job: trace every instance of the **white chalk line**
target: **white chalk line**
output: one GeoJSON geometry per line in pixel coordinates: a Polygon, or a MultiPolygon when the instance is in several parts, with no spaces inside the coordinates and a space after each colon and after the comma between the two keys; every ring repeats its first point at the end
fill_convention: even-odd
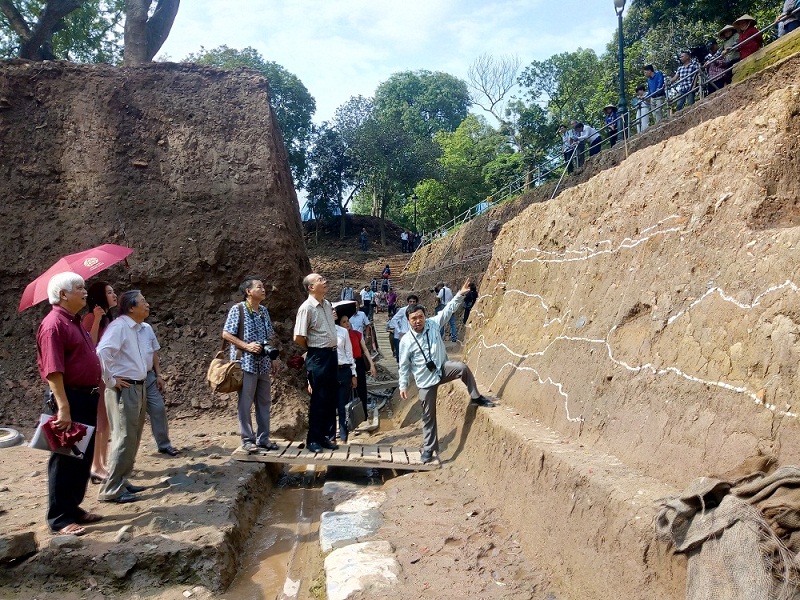
{"type": "MultiPolygon", "coordinates": [[[[689,381],[722,389],[744,395],[754,402],[782,416],[797,417],[798,413],[788,411],[779,411],[775,405],[763,401],[751,390],[743,386],[736,386],[723,381],[707,380],[687,373],[676,367],[657,367],[653,364],[631,365],[614,357],[612,348],[607,339],[595,339],[565,336],[555,337],[543,351],[525,354],[516,353],[503,343],[487,345],[482,334],[479,342],[487,350],[499,348],[518,358],[523,359],[544,355],[555,342],[565,341],[606,345],[608,358],[614,364],[632,372],[648,371],[655,375],[673,374],[689,381]]],[[[533,247],[515,250],[512,254],[534,252],[554,258],[517,259],[510,268],[520,263],[563,263],[589,260],[600,255],[611,254],[634,248],[656,236],[686,231],[684,227],[659,228],[670,220],[679,219],[680,215],[670,215],[654,225],[643,230],[638,238],[626,237],[615,246],[611,240],[601,240],[594,249],[588,247],[556,253],[533,247]]],[[[667,320],[668,326],[714,294],[743,310],[751,310],[759,305],[765,296],[787,288],[793,292],[799,292],[800,288],[790,280],[770,287],[756,296],[752,303],[741,303],[719,287],[710,288],[699,298],[667,320]]],[[[527,370],[535,372],[540,384],[549,383],[554,384],[565,399],[565,410],[568,420],[583,420],[582,417],[571,418],[569,412],[569,398],[562,384],[549,377],[543,380],[537,371],[530,367],[519,367],[512,363],[505,363],[492,381],[492,386],[506,366],[519,370],[527,370]]],[[[536,299],[546,314],[551,308],[541,295],[516,289],[505,289],[507,281],[499,281],[494,288],[503,288],[503,295],[516,294],[536,299]]],[[[546,315],[542,325],[545,329],[554,323],[562,323],[571,312],[567,311],[563,316],[548,320],[546,315]]],[[[493,293],[480,295],[476,302],[476,308],[479,301],[495,297],[493,293]]],[[[485,312],[473,309],[474,314],[485,320],[485,312]]],[[[608,333],[609,338],[616,329],[615,325],[608,333]]],[[[501,266],[495,273],[506,268],[501,266]]]]}

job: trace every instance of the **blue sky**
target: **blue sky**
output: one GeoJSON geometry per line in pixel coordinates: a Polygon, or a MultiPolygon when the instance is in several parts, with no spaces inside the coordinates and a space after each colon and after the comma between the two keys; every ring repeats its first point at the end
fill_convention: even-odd
{"type": "Polygon", "coordinates": [[[613,0],[400,0],[225,0],[192,0],[182,2],[171,33],[160,54],[177,61],[203,47],[210,49],[223,45],[240,49],[251,45],[267,60],[273,60],[299,77],[317,101],[316,123],[331,118],[336,108],[355,95],[371,96],[379,84],[398,71],[423,69],[446,72],[466,80],[468,67],[481,54],[503,55],[515,54],[520,57],[523,67],[533,60],[543,60],[556,53],[588,47],[603,52],[617,25],[613,0]]]}

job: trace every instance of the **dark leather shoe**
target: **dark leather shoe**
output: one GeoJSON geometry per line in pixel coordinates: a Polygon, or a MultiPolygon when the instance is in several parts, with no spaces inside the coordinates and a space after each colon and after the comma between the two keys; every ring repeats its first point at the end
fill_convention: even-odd
{"type": "Polygon", "coordinates": [[[139,497],[132,493],[128,492],[124,492],[123,494],[115,498],[111,499],[103,500],[106,502],[118,503],[121,504],[134,502],[139,500],[139,497]]]}
{"type": "Polygon", "coordinates": [[[496,404],[490,400],[485,397],[481,395],[476,399],[471,399],[470,404],[472,405],[489,408],[497,406],[496,404]]]}
{"type": "Polygon", "coordinates": [[[323,448],[331,450],[336,450],[340,447],[335,442],[326,439],[326,440],[322,441],[320,444],[323,448]]]}
{"type": "Polygon", "coordinates": [[[159,449],[158,452],[164,454],[174,457],[180,454],[180,450],[177,449],[172,446],[167,446],[169,447],[159,449]]]}
{"type": "Polygon", "coordinates": [[[143,486],[139,486],[131,484],[129,484],[125,486],[128,493],[134,494],[142,492],[146,490],[147,488],[143,486]]]}
{"type": "Polygon", "coordinates": [[[422,451],[420,457],[423,464],[427,464],[433,460],[433,456],[432,452],[428,451],[422,451]]]}
{"type": "Polygon", "coordinates": [[[310,452],[317,453],[322,452],[323,448],[320,444],[315,442],[310,442],[312,443],[308,443],[306,448],[310,452]]]}

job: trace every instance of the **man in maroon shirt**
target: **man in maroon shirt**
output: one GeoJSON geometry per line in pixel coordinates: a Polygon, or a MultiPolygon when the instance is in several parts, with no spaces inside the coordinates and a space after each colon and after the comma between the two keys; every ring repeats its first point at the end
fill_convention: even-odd
{"type": "MultiPolygon", "coordinates": [[[[101,376],[101,367],[92,340],[83,327],[77,314],[86,304],[87,295],[84,280],[76,273],[62,273],[52,277],[48,284],[48,294],[52,309],[40,324],[37,334],[37,359],[40,375],[49,385],[49,397],[57,406],[55,426],[62,431],[68,429],[73,421],[95,426],[101,376]]],[[[93,436],[82,459],[58,453],[52,453],[48,465],[48,501],[47,521],[52,531],[60,534],[83,535],[85,531],[83,524],[99,521],[102,516],[87,512],[80,507],[86,492],[94,449],[93,436]]]]}

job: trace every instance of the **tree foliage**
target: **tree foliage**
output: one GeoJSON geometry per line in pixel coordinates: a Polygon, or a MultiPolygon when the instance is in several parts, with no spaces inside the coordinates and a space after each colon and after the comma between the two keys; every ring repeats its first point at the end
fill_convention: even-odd
{"type": "Polygon", "coordinates": [[[566,121],[573,119],[590,123],[596,122],[602,107],[608,100],[609,92],[600,85],[603,78],[603,63],[592,49],[579,49],[573,52],[567,52],[555,55],[543,61],[534,61],[527,66],[519,77],[519,84],[524,88],[526,97],[533,103],[544,102],[548,111],[556,121],[566,121]]]}
{"type": "Polygon", "coordinates": [[[307,149],[312,131],[312,117],[316,109],[316,102],[300,79],[275,62],[266,60],[252,46],[239,50],[223,46],[210,50],[201,49],[199,53],[189,55],[183,62],[192,62],[227,69],[246,67],[257,70],[268,80],[270,88],[270,101],[278,124],[283,135],[295,184],[299,188],[304,187],[308,171],[307,149]]]}
{"type": "Polygon", "coordinates": [[[407,222],[404,210],[416,185],[423,179],[433,177],[439,168],[436,161],[442,150],[434,140],[438,133],[455,131],[467,115],[470,101],[466,83],[448,74],[417,71],[397,73],[378,86],[374,99],[353,98],[337,112],[337,121],[350,149],[350,154],[354,162],[357,184],[360,190],[354,204],[356,210],[380,217],[382,225],[381,236],[385,242],[383,219],[387,217],[407,222]]]}
{"type": "Polygon", "coordinates": [[[122,56],[122,51],[120,26],[124,16],[124,0],[0,0],[0,58],[20,57],[33,60],[60,59],[78,62],[118,63],[122,56]]]}
{"type": "Polygon", "coordinates": [[[466,83],[451,75],[439,72],[422,71],[408,71],[395,74],[378,86],[375,96],[375,107],[386,119],[398,122],[415,135],[432,137],[437,131],[454,131],[466,116],[471,102],[466,83]]]}
{"type": "Polygon", "coordinates": [[[783,4],[775,0],[633,0],[633,7],[641,11],[649,27],[661,27],[664,23],[684,19],[689,22],[699,21],[718,24],[718,30],[725,24],[730,24],[737,18],[745,13],[749,13],[757,17],[761,14],[772,14],[773,21],[783,4]]]}
{"type": "MultiPolygon", "coordinates": [[[[455,217],[486,198],[493,190],[493,183],[488,175],[494,171],[493,163],[515,154],[508,145],[506,137],[488,124],[484,118],[470,114],[454,132],[439,132],[434,138],[441,151],[441,155],[437,160],[436,178],[428,178],[416,185],[414,192],[417,197],[417,227],[430,230],[455,217]]],[[[413,204],[406,204],[402,210],[407,220],[413,219],[413,204]]]]}
{"type": "Polygon", "coordinates": [[[354,164],[350,156],[344,136],[331,123],[324,122],[313,132],[311,149],[308,154],[311,173],[306,187],[308,194],[308,204],[316,218],[329,218],[336,215],[340,215],[340,237],[344,237],[346,226],[346,211],[353,194],[347,192],[354,188],[355,178],[354,164]]]}

